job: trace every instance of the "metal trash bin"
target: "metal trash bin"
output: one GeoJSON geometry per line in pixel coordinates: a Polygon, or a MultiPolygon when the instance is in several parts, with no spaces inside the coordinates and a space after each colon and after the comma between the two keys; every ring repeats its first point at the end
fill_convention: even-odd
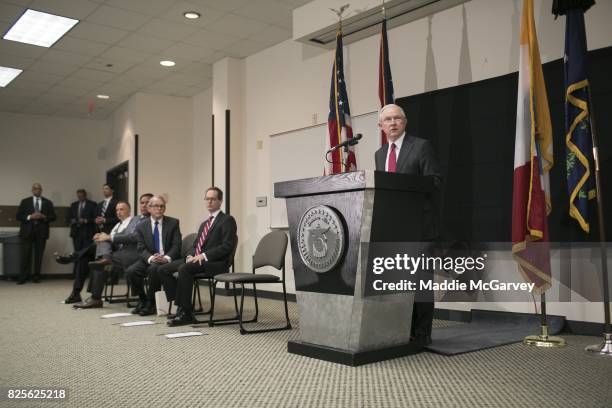
{"type": "Polygon", "coordinates": [[[5,277],[17,277],[21,273],[22,257],[22,243],[17,232],[2,232],[0,235],[0,242],[3,246],[2,267],[2,275],[5,277]]]}

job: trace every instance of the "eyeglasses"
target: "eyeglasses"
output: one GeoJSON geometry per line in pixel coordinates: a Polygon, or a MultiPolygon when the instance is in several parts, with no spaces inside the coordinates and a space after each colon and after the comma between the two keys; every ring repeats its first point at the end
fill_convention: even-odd
{"type": "Polygon", "coordinates": [[[406,119],[405,118],[400,116],[396,116],[392,117],[387,117],[382,119],[381,122],[385,124],[390,124],[394,122],[401,122],[406,119]]]}
{"type": "Polygon", "coordinates": [[[207,197],[204,200],[204,201],[208,201],[213,202],[218,200],[218,198],[212,197],[207,197]]]}
{"type": "Polygon", "coordinates": [[[154,205],[150,205],[147,207],[152,208],[165,209],[166,207],[166,205],[161,204],[158,204],[154,205]]]}

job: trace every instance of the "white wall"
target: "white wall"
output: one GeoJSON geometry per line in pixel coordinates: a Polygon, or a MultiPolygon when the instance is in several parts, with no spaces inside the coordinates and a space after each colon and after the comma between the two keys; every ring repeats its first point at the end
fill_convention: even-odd
{"type": "Polygon", "coordinates": [[[211,174],[210,165],[211,116],[212,104],[210,89],[192,98],[167,96],[139,93],[134,95],[114,113],[112,118],[113,126],[111,139],[108,144],[109,154],[112,161],[118,163],[130,159],[130,200],[134,191],[134,134],[139,134],[139,194],[147,192],[165,195],[168,199],[167,215],[180,219],[183,236],[196,230],[203,217],[203,192],[210,183],[211,174]]]}
{"type": "MultiPolygon", "coordinates": [[[[389,31],[390,58],[396,98],[507,74],[517,70],[521,4],[521,0],[475,0],[394,29],[389,31]]],[[[270,199],[272,192],[270,184],[270,162],[269,135],[313,125],[313,115],[318,123],[325,123],[328,112],[329,85],[334,51],[326,51],[289,40],[246,58],[246,133],[243,141],[245,164],[233,162],[236,171],[246,168],[249,176],[243,184],[244,196],[241,210],[248,225],[238,225],[242,241],[250,244],[242,250],[243,254],[252,253],[259,238],[269,231],[269,207],[255,208],[255,196],[266,195],[270,199]],[[263,149],[256,150],[257,141],[263,142],[263,149]]],[[[378,35],[347,45],[344,51],[347,85],[351,110],[355,116],[378,109],[377,87],[378,35]]],[[[564,45],[564,18],[555,21],[550,11],[553,0],[535,0],[535,15],[543,63],[562,57],[564,45]]],[[[612,14],[612,2],[599,1],[586,15],[587,31],[589,50],[612,45],[612,26],[608,22],[612,14]]],[[[550,313],[563,314],[578,320],[602,321],[602,306],[597,304],[583,305],[551,305],[550,313]]],[[[237,262],[242,269],[249,269],[250,257],[242,256],[237,262]]],[[[370,163],[357,163],[361,169],[370,163]]],[[[517,310],[522,306],[513,305],[510,310],[517,310]]]]}
{"type": "MultiPolygon", "coordinates": [[[[76,199],[76,189],[82,187],[88,190],[90,199],[102,200],[101,186],[105,181],[106,170],[110,167],[105,154],[106,144],[111,128],[109,121],[89,120],[0,112],[0,189],[3,193],[0,197],[0,205],[18,205],[21,199],[30,195],[32,182],[41,182],[44,196],[52,200],[55,206],[67,206],[76,199]]],[[[53,261],[52,253],[57,252],[63,253],[73,251],[68,228],[52,228],[46,249],[42,269],[42,274],[71,273],[69,267],[59,265],[53,261]]],[[[5,230],[16,230],[16,228],[1,228],[5,230]]]]}

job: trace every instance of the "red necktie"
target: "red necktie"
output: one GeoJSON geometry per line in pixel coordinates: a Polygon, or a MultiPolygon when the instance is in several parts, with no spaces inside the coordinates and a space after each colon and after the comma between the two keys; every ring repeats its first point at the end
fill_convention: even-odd
{"type": "Polygon", "coordinates": [[[390,150],[388,162],[388,172],[396,172],[396,168],[397,160],[396,153],[395,148],[396,150],[396,145],[393,143],[391,143],[390,148],[390,150]]]}
{"type": "Polygon", "coordinates": [[[210,216],[206,223],[202,232],[199,238],[195,253],[195,257],[201,254],[202,248],[207,236],[209,230],[211,225],[214,218],[213,216],[210,216]]]}

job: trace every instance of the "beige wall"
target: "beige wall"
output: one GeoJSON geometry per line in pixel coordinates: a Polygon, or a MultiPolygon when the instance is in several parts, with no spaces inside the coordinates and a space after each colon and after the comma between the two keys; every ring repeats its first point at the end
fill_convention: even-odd
{"type": "MultiPolygon", "coordinates": [[[[0,194],[0,205],[18,205],[21,199],[30,195],[32,182],[40,182],[43,187],[43,195],[52,200],[55,206],[67,206],[76,199],[76,189],[82,187],[88,190],[90,198],[94,200],[102,200],[101,186],[105,181],[106,170],[113,166],[108,160],[106,144],[111,127],[110,121],[75,119],[35,115],[0,112],[0,194]]],[[[69,237],[69,228],[52,228],[46,250],[42,270],[42,274],[67,273],[71,272],[69,267],[57,265],[53,260],[52,253],[57,252],[63,253],[72,251],[72,242],[69,237]]],[[[16,228],[3,228],[3,230],[16,230],[16,228]]]]}

